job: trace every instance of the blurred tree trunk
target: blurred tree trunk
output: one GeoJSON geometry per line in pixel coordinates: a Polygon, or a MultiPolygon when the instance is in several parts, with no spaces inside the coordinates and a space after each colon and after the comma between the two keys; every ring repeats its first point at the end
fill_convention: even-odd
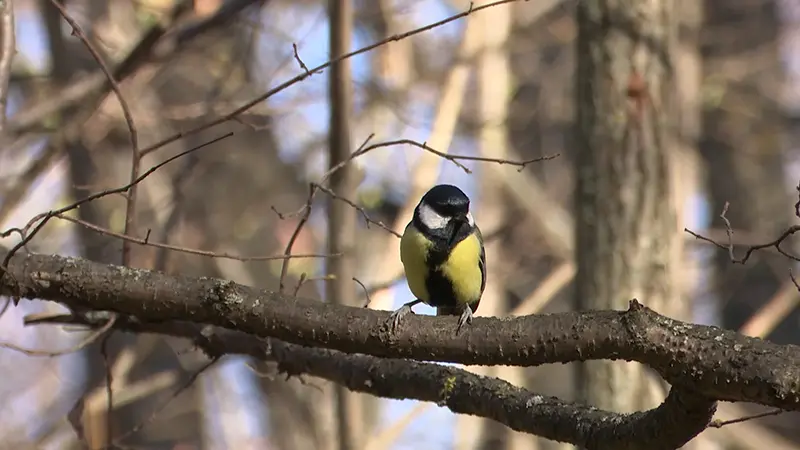
{"type": "MultiPolygon", "coordinates": [[[[69,183],[72,198],[82,198],[105,187],[119,185],[121,179],[127,179],[129,169],[121,170],[124,166],[130,164],[130,150],[127,144],[124,152],[116,152],[114,148],[91,151],[86,142],[85,127],[78,122],[93,112],[84,109],[95,107],[89,103],[65,112],[59,119],[63,131],[54,137],[45,152],[65,153],[69,164],[69,183]],[[118,159],[121,157],[127,160],[122,165],[118,159]]],[[[95,68],[96,64],[82,43],[75,39],[66,39],[62,29],[63,19],[58,11],[49,0],[41,0],[39,6],[44,19],[51,56],[54,90],[65,86],[87,68],[95,68]]],[[[147,348],[145,355],[154,356],[147,367],[143,364],[137,367],[136,373],[125,374],[132,382],[143,379],[152,374],[166,369],[172,359],[163,353],[152,352],[153,337],[116,334],[109,344],[108,363],[113,365],[118,354],[129,346],[139,345],[143,349],[147,348]]],[[[91,260],[119,265],[121,241],[92,231],[84,227],[75,226],[81,255],[91,260]]],[[[88,402],[82,404],[82,426],[86,443],[91,449],[104,448],[108,439],[108,415],[104,402],[100,404],[88,402]]],[[[77,212],[79,219],[107,229],[115,229],[112,218],[123,210],[124,204],[120,197],[108,197],[83,205],[77,212]]],[[[106,369],[100,353],[100,342],[95,342],[84,349],[88,378],[85,382],[87,395],[106,384],[106,369]]],[[[111,417],[113,429],[117,431],[126,431],[134,426],[153,409],[153,403],[137,402],[144,408],[129,415],[131,407],[123,408],[117,407],[111,417]]],[[[110,9],[95,4],[90,5],[91,31],[110,9]]],[[[191,425],[185,424],[182,429],[190,435],[194,433],[191,425]]]]}
{"type": "MultiPolygon", "coordinates": [[[[281,254],[286,244],[285,234],[295,230],[296,218],[280,219],[270,208],[283,212],[294,211],[304,204],[307,194],[307,185],[298,169],[285,163],[278,155],[279,141],[268,108],[268,102],[247,112],[246,121],[253,124],[252,128],[231,121],[180,141],[185,150],[228,132],[237,133],[207,150],[195,153],[194,157],[165,167],[163,173],[169,173],[175,187],[163,203],[170,204],[170,226],[167,239],[170,244],[246,256],[281,254]]],[[[263,75],[275,70],[271,61],[259,60],[253,40],[260,37],[247,26],[223,26],[197,39],[158,76],[159,100],[165,105],[162,119],[177,129],[190,129],[218,118],[220,112],[227,112],[230,107],[219,108],[219,104],[240,104],[262,93],[265,85],[275,82],[263,75]],[[179,110],[202,103],[198,113],[169,115],[170,107],[179,110]]],[[[280,450],[307,448],[330,450],[335,442],[330,384],[316,379],[288,380],[276,374],[273,366],[257,363],[254,369],[267,376],[257,376],[247,372],[236,382],[250,383],[254,381],[263,394],[269,412],[261,419],[271,447],[280,450]]],[[[163,268],[169,272],[205,276],[219,276],[261,288],[277,290],[282,261],[236,261],[170,252],[164,256],[163,268]]],[[[286,284],[292,293],[302,272],[315,277],[320,267],[317,259],[297,259],[290,262],[286,284]]],[[[319,253],[309,224],[300,235],[293,248],[294,253],[319,253]]],[[[234,416],[227,422],[209,408],[208,419],[230,429],[232,436],[239,427],[234,416]]],[[[298,294],[310,298],[320,298],[314,283],[305,283],[298,294]]],[[[180,148],[165,149],[155,154],[160,161],[178,152],[180,148]]],[[[275,8],[292,6],[278,3],[275,8]]]]}
{"type": "MultiPolygon", "coordinates": [[[[476,70],[477,100],[476,115],[479,126],[477,137],[481,155],[490,158],[508,159],[508,127],[507,120],[511,89],[511,73],[508,43],[512,20],[512,9],[509,5],[489,9],[476,19],[481,37],[476,70]]],[[[457,418],[456,449],[491,449],[528,450],[538,448],[537,440],[528,435],[516,432],[494,421],[460,414],[457,418]]],[[[506,289],[507,275],[511,269],[505,256],[507,244],[501,239],[485,243],[487,259],[487,284],[478,314],[482,316],[505,316],[512,310],[511,297],[506,289]]],[[[511,201],[502,180],[504,174],[487,166],[481,166],[480,171],[478,201],[474,201],[476,208],[476,220],[486,236],[487,230],[497,230],[507,224],[511,201]]],[[[505,366],[489,367],[470,367],[472,371],[487,376],[497,377],[518,385],[525,385],[524,368],[505,366]]]]}
{"type": "MultiPolygon", "coordinates": [[[[231,130],[238,134],[210,149],[164,167],[141,186],[138,214],[142,230],[151,227],[161,240],[190,247],[247,255],[276,253],[275,233],[278,217],[268,211],[271,205],[284,212],[297,207],[305,196],[305,186],[299,183],[297,175],[277,158],[277,144],[268,125],[256,131],[229,123],[184,139],[147,157],[144,167],[231,130]],[[166,215],[173,216],[169,210],[177,211],[172,229],[166,229],[166,215]],[[238,195],[232,196],[219,186],[232,187],[238,195]],[[174,192],[166,189],[172,176],[174,192]]],[[[188,129],[212,119],[217,100],[247,100],[258,93],[247,72],[253,46],[241,27],[225,26],[195,39],[167,64],[125,82],[123,92],[136,91],[137,95],[128,95],[145,146],[172,133],[173,128],[188,129]],[[187,118],[169,114],[172,108],[198,104],[202,102],[206,112],[187,118]]],[[[92,119],[91,133],[78,134],[74,143],[92,142],[92,151],[72,155],[72,170],[84,171],[72,176],[78,197],[128,180],[130,155],[126,129],[115,104],[92,119]]],[[[203,447],[202,418],[197,392],[205,387],[202,378],[169,403],[157,418],[124,443],[152,448],[173,447],[178,443],[203,447]]],[[[318,444],[331,441],[322,430],[328,408],[316,396],[276,396],[268,402],[280,414],[271,414],[275,442],[301,434],[318,444]],[[303,408],[312,411],[301,419],[290,413],[303,408]],[[304,428],[287,427],[282,419],[288,417],[294,424],[305,423],[304,428]]],[[[175,381],[180,386],[188,375],[166,343],[174,340],[151,336],[129,337],[117,334],[112,341],[112,363],[117,352],[132,349],[136,354],[128,382],[146,381],[155,374],[172,371],[184,374],[175,381]]],[[[219,260],[176,253],[157,252],[151,247],[134,247],[134,264],[147,267],[155,264],[160,270],[208,276],[220,275],[219,260]]],[[[115,412],[115,427],[124,433],[147,417],[172,394],[171,389],[162,389],[155,394],[139,398],[115,412]]],[[[112,31],[140,25],[128,2],[108,3],[108,13],[90,15],[112,31]]],[[[123,200],[117,196],[87,205],[99,208],[97,214],[80,218],[118,231],[123,200]]],[[[108,262],[119,263],[119,240],[107,240],[108,244],[95,245],[85,242],[87,258],[108,262]]],[[[277,279],[274,262],[248,262],[259,287],[276,288],[277,279]]],[[[88,372],[96,378],[89,385],[102,387],[105,372],[95,347],[86,352],[94,358],[88,372]]],[[[92,422],[83,425],[98,438],[92,440],[104,444],[104,411],[97,411],[92,422]]],[[[314,392],[313,388],[264,379],[268,393],[298,390],[314,392]]],[[[136,34],[124,33],[97,38],[125,47],[136,34]]],[[[238,429],[214,414],[209,418],[235,434],[238,429]]],[[[69,62],[78,61],[67,51],[53,50],[69,62]]],[[[75,39],[68,40],[79,52],[84,47],[75,39]]],[[[86,233],[86,240],[101,241],[96,234],[86,233]]],[[[259,107],[252,109],[249,116],[258,116],[259,107]]],[[[173,346],[185,351],[185,342],[173,346]]],[[[117,103],[112,94],[106,103],[117,103]]],[[[97,65],[89,58],[92,69],[97,65]]]]}
{"type": "MultiPolygon", "coordinates": [[[[331,199],[328,203],[328,253],[342,255],[327,260],[328,272],[334,279],[326,283],[326,302],[354,306],[357,299],[354,278],[356,274],[356,237],[357,233],[356,210],[344,202],[331,199]]],[[[349,160],[353,151],[351,140],[351,120],[353,103],[352,82],[349,58],[332,64],[329,74],[329,106],[330,110],[329,127],[329,169],[349,160]]],[[[365,444],[367,436],[365,427],[366,417],[363,412],[367,396],[353,392],[342,386],[333,387],[335,395],[335,418],[337,425],[339,450],[361,450],[365,444]]],[[[349,52],[352,42],[354,14],[353,0],[328,0],[330,54],[329,59],[333,60],[349,52]]],[[[356,165],[346,164],[330,176],[330,189],[344,199],[355,199],[358,183],[356,165]]]]}
{"type": "MultiPolygon", "coordinates": [[[[576,75],[577,141],[575,210],[576,214],[576,306],[581,310],[604,309],[626,310],[629,300],[635,298],[657,311],[668,314],[674,302],[679,302],[673,282],[675,246],[680,245],[676,222],[676,207],[671,187],[670,160],[666,128],[670,118],[670,98],[675,89],[670,58],[670,49],[675,27],[671,1],[605,0],[588,0],[577,3],[577,71],[576,75]]],[[[619,412],[629,412],[654,407],[664,399],[664,388],[652,381],[640,364],[620,362],[584,362],[578,369],[578,388],[582,399],[593,406],[619,412]]]]}
{"type": "MultiPolygon", "coordinates": [[[[521,307],[528,313],[536,312],[549,313],[571,310],[571,290],[561,288],[571,284],[572,274],[555,289],[539,290],[543,285],[551,285],[555,271],[573,271],[573,219],[568,206],[572,198],[572,161],[574,157],[573,130],[572,80],[574,76],[574,5],[570,2],[543,2],[511,4],[513,25],[509,41],[510,65],[513,82],[507,122],[510,150],[506,156],[511,159],[529,159],[556,153],[562,154],[560,158],[530,166],[520,173],[502,177],[508,193],[516,202],[516,211],[504,255],[510,274],[506,276],[506,288],[514,294],[514,307],[521,307]]],[[[574,399],[573,365],[546,365],[525,371],[525,380],[520,383],[538,391],[548,392],[566,399],[574,399]]],[[[574,446],[529,436],[527,445],[549,450],[574,446]]],[[[486,169],[505,170],[502,166],[487,166],[486,169]]]]}
{"type": "MultiPolygon", "coordinates": [[[[685,237],[683,229],[696,220],[698,213],[691,199],[701,193],[700,172],[699,168],[702,164],[697,147],[701,128],[701,96],[702,68],[699,39],[703,8],[701,3],[694,0],[677,0],[675,4],[678,26],[677,41],[674,50],[676,101],[676,116],[674,133],[670,133],[670,150],[673,166],[673,180],[672,187],[677,208],[676,233],[685,237]]],[[[704,315],[694,313],[698,308],[697,289],[700,284],[700,262],[695,254],[679,244],[674,247],[672,263],[678,265],[672,271],[675,296],[683,301],[675,301],[665,312],[672,317],[682,320],[704,322],[704,315]]],[[[719,440],[703,433],[684,446],[684,450],[711,450],[720,449],[719,440]]]]}
{"type": "MultiPolygon", "coordinates": [[[[701,100],[702,66],[699,44],[700,27],[702,23],[702,4],[693,0],[676,0],[676,19],[678,23],[678,32],[675,50],[676,115],[674,136],[672,134],[673,180],[677,209],[676,225],[683,236],[683,230],[698,213],[688,209],[692,204],[692,197],[700,194],[700,158],[697,146],[700,136],[702,121],[701,100]]],[[[680,263],[681,270],[675,270],[676,280],[676,288],[680,290],[680,296],[688,301],[678,302],[671,313],[673,317],[685,320],[697,319],[693,316],[692,302],[699,280],[699,264],[696,257],[687,252],[675,257],[680,263]]],[[[679,251],[684,246],[678,246],[679,251]]]]}

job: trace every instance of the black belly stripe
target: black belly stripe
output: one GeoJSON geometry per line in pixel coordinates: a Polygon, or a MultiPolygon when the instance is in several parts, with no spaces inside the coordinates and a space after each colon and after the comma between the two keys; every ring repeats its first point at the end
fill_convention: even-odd
{"type": "Polygon", "coordinates": [[[452,288],[452,284],[442,272],[438,270],[430,271],[426,281],[426,287],[428,291],[430,299],[430,306],[437,307],[452,307],[459,306],[452,288]]]}

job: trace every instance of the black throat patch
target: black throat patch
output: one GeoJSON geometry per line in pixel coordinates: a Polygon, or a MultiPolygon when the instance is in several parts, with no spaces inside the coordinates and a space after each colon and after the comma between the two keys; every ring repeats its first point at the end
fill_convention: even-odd
{"type": "Polygon", "coordinates": [[[419,215],[415,214],[412,220],[413,226],[430,239],[433,244],[428,254],[428,264],[435,267],[440,265],[446,260],[454,246],[465,239],[470,235],[472,230],[468,223],[463,223],[459,228],[456,221],[449,221],[446,227],[433,229],[428,227],[419,219],[419,215]]]}

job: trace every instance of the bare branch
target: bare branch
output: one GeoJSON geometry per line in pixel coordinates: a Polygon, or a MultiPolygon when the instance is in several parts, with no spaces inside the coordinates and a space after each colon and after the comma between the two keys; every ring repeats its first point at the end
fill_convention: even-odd
{"type": "Polygon", "coordinates": [[[459,162],[460,160],[494,163],[502,165],[511,165],[516,166],[521,170],[533,163],[555,159],[561,155],[557,153],[555,154],[522,161],[515,161],[507,159],[476,156],[460,155],[453,155],[430,147],[424,142],[421,143],[410,139],[397,139],[378,143],[366,146],[366,141],[360,149],[355,152],[346,160],[341,162],[330,169],[322,178],[319,184],[324,184],[331,175],[356,158],[377,149],[401,145],[408,145],[416,147],[447,160],[451,162],[461,169],[466,173],[471,174],[471,170],[459,162]]]}
{"type": "Polygon", "coordinates": [[[798,292],[800,292],[800,283],[798,283],[798,282],[790,267],[789,272],[789,274],[790,278],[798,292]]]}
{"type": "Polygon", "coordinates": [[[310,77],[311,73],[307,66],[302,60],[299,55],[298,51],[298,47],[296,43],[292,43],[293,49],[293,55],[296,61],[302,70],[304,70],[310,77]]]}
{"type": "MultiPolygon", "coordinates": [[[[727,245],[696,233],[684,227],[684,231],[696,238],[714,245],[721,249],[728,251],[731,262],[735,264],[745,264],[750,257],[755,251],[764,249],[773,248],[782,255],[792,260],[800,262],[800,258],[788,253],[780,247],[789,237],[800,231],[800,225],[794,225],[789,227],[779,236],[775,239],[764,244],[752,245],[746,248],[744,256],[738,259],[735,255],[733,240],[733,230],[730,222],[726,215],[729,204],[726,202],[719,217],[723,220],[725,224],[728,241],[727,245]]],[[[800,204],[800,199],[795,206],[796,210],[800,204]]]]}
{"type": "Polygon", "coordinates": [[[371,219],[364,209],[346,197],[340,196],[331,190],[318,184],[314,184],[315,188],[325,193],[333,199],[343,202],[359,212],[364,219],[368,228],[370,224],[374,224],[399,238],[401,237],[400,233],[393,230],[382,222],[371,219]]]}
{"type": "Polygon", "coordinates": [[[520,0],[500,0],[475,7],[470,6],[468,10],[451,16],[431,24],[403,33],[394,35],[369,45],[330,60],[298,75],[293,78],[282,83],[230,112],[214,120],[185,131],[177,133],[141,150],[141,155],[144,156],[182,138],[196,134],[202,131],[231,120],[242,113],[261,103],[265,100],[282,91],[335,64],[339,62],[370,51],[376,48],[394,41],[405,39],[447,24],[479,11],[492,7],[515,2],[520,0]]]}
{"type": "Polygon", "coordinates": [[[760,418],[778,415],[786,412],[786,411],[779,409],[762,413],[748,416],[735,419],[722,421],[720,420],[714,420],[707,426],[710,428],[721,428],[724,426],[740,423],[760,418]]]}
{"type": "Polygon", "coordinates": [[[19,254],[12,259],[8,275],[0,280],[0,294],[55,300],[75,309],[82,308],[131,315],[148,322],[185,320],[235,329],[258,336],[276,338],[292,343],[389,358],[407,358],[477,365],[493,364],[526,366],[603,359],[621,359],[640,362],[652,368],[670,383],[718,400],[752,402],[789,410],[800,410],[800,391],[796,382],[800,377],[800,347],[779,345],[714,327],[685,323],[662,316],[633,300],[627,311],[592,311],[530,316],[507,319],[476,317],[471,328],[456,336],[457,318],[413,315],[392,335],[384,327],[389,313],[292,297],[207,277],[171,276],[163,273],[96,263],[74,258],[19,254]]]}
{"type": "MultiPolygon", "coordinates": [[[[16,114],[9,122],[9,130],[16,134],[20,134],[30,130],[53,114],[64,111],[82,102],[86,103],[88,98],[103,98],[111,87],[108,82],[108,78],[99,70],[94,73],[84,77],[62,90],[55,96],[25,109],[16,114]]],[[[192,2],[188,0],[179,0],[174,4],[169,13],[168,24],[155,23],[144,33],[139,41],[116,67],[113,71],[113,78],[119,82],[130,76],[149,61],[152,53],[170,26],[191,9],[192,2]]],[[[171,48],[166,53],[173,55],[180,47],[176,46],[167,46],[171,48]]]]}
{"type": "Polygon", "coordinates": [[[62,214],[56,214],[54,217],[80,225],[98,233],[146,246],[189,254],[242,261],[268,261],[289,259],[320,258],[334,257],[339,255],[315,254],[300,254],[278,255],[250,256],[240,256],[223,252],[215,252],[149,241],[149,233],[143,238],[138,238],[115,232],[111,230],[62,214]]]}
{"type": "MultiPolygon", "coordinates": [[[[67,12],[58,0],[50,0],[52,5],[57,9],[63,18],[72,28],[73,32],[85,46],[102,70],[112,90],[118,99],[126,123],[128,127],[132,152],[130,181],[126,199],[125,235],[132,235],[134,226],[136,198],[139,184],[135,182],[139,175],[141,159],[138,142],[138,134],[129,105],[122,94],[119,84],[99,53],[88,39],[80,26],[67,12]]],[[[131,241],[124,239],[122,249],[122,265],[130,265],[131,241]]]]}
{"type": "MultiPolygon", "coordinates": [[[[496,378],[480,376],[459,368],[401,359],[387,359],[295,345],[274,339],[264,340],[240,332],[210,327],[200,327],[186,322],[172,323],[143,323],[132,317],[124,316],[116,328],[137,332],[152,332],[188,338],[214,359],[229,354],[243,354],[261,360],[278,362],[278,370],[290,376],[308,375],[326,379],[356,391],[389,398],[422,400],[445,406],[455,413],[478,415],[493,419],[515,430],[534,434],[558,441],[571,443],[592,450],[631,450],[644,448],[670,450],[680,447],[704,429],[711,420],[716,407],[714,402],[701,395],[673,389],[662,405],[649,411],[627,414],[608,412],[532,392],[496,378]]],[[[91,324],[85,318],[71,316],[58,318],[59,322],[91,324]]]]}
{"type": "Polygon", "coordinates": [[[358,284],[362,289],[364,293],[366,300],[364,307],[368,307],[371,301],[369,292],[364,283],[359,280],[358,278],[354,277],[351,279],[358,284]]]}
{"type": "MultiPolygon", "coordinates": [[[[30,220],[22,234],[24,235],[23,239],[8,252],[0,268],[0,276],[4,275],[7,266],[9,261],[19,249],[27,245],[40,230],[55,216],[75,209],[88,202],[110,195],[122,193],[126,191],[133,185],[139,183],[161,167],[188,154],[206,147],[221,140],[234,135],[230,132],[200,145],[179,153],[152,167],[130,183],[114,189],[109,189],[86,197],[71,204],[57,210],[52,210],[47,213],[39,215],[30,220]],[[34,224],[33,223],[39,221],[38,225],[29,233],[26,230],[34,224]]],[[[13,229],[0,232],[0,237],[7,237],[13,229]]]]}
{"type": "Polygon", "coordinates": [[[15,183],[10,189],[3,193],[3,200],[0,206],[0,223],[5,222],[6,218],[19,206],[37,179],[49,168],[59,155],[58,147],[54,146],[47,146],[42,154],[34,161],[20,174],[15,183]]]}
{"type": "MultiPolygon", "coordinates": [[[[306,204],[303,210],[303,215],[297,225],[288,242],[284,252],[284,256],[288,257],[291,253],[293,247],[299,235],[309,218],[311,213],[313,199],[316,192],[314,185],[312,184],[309,188],[309,193],[306,204]]],[[[288,273],[288,268],[290,260],[288,258],[283,260],[279,280],[279,292],[284,292],[285,284],[285,279],[288,273]]],[[[281,219],[285,217],[273,207],[273,209],[281,219]]]]}
{"type": "Polygon", "coordinates": [[[115,322],[115,317],[112,316],[100,327],[78,343],[65,350],[59,350],[55,351],[27,349],[13,344],[0,342],[0,347],[16,351],[24,354],[28,356],[33,356],[54,357],[77,352],[83,349],[92,343],[96,341],[108,331],[112,328],[115,322]]]}

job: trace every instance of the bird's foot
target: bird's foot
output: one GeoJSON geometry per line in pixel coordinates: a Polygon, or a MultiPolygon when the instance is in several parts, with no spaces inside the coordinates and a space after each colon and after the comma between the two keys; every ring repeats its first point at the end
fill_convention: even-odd
{"type": "Polygon", "coordinates": [[[397,310],[391,314],[387,322],[387,324],[391,333],[394,333],[399,325],[403,318],[410,313],[413,313],[411,307],[417,303],[411,302],[402,306],[397,310]]]}
{"type": "Polygon", "coordinates": [[[471,324],[473,317],[471,306],[466,305],[459,319],[456,334],[460,334],[459,333],[463,326],[467,324],[471,324]]]}

